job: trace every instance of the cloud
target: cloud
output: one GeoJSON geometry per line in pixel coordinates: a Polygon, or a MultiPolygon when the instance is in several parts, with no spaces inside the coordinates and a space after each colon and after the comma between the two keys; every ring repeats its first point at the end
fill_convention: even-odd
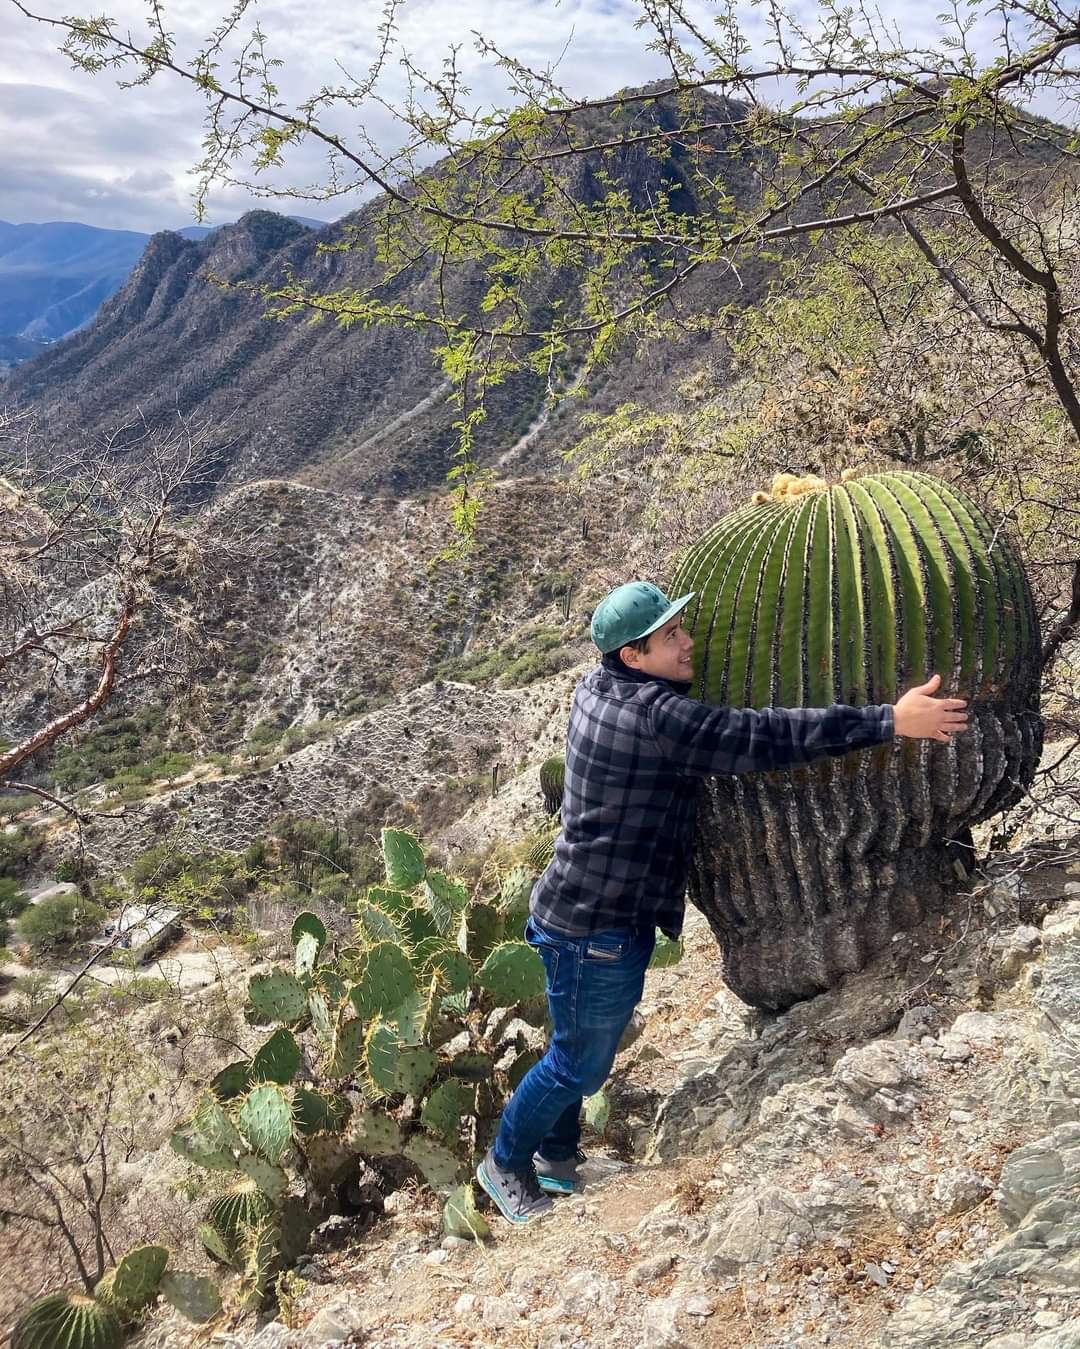
{"type": "MultiPolygon", "coordinates": [[[[113,228],[177,228],[192,220],[193,166],[200,159],[205,107],[196,89],[164,74],[145,87],[118,91],[114,72],[87,77],[57,52],[55,30],[27,20],[0,0],[0,48],[6,56],[0,74],[0,218],[9,220],[76,219],[113,228]]],[[[552,67],[560,84],[576,97],[596,97],[664,76],[670,70],[662,53],[646,50],[653,33],[634,29],[642,11],[636,0],[453,0],[407,0],[398,13],[396,37],[421,68],[438,78],[452,46],[459,75],[478,111],[510,102],[513,78],[494,58],[477,51],[475,33],[483,33],[502,51],[538,68],[552,67]]],[[[299,7],[291,0],[264,0],[245,17],[245,33],[257,18],[272,53],[285,61],[272,75],[286,104],[349,75],[363,80],[379,53],[380,0],[312,0],[299,7]]],[[[398,144],[404,132],[391,113],[376,102],[361,110],[337,110],[326,118],[352,144],[360,144],[360,127],[380,148],[398,144]]],[[[882,0],[876,12],[901,30],[905,46],[940,47],[943,29],[929,7],[882,0]]],[[[181,52],[195,51],[227,6],[208,0],[186,0],[165,12],[181,52]]],[[[307,145],[291,155],[289,180],[275,172],[264,178],[265,189],[326,181],[325,163],[316,147],[307,145]]],[[[321,202],[286,197],[269,205],[330,220],[356,207],[366,194],[356,193],[321,202]]],[[[209,222],[218,223],[262,203],[237,187],[217,186],[209,197],[209,222]]],[[[379,92],[389,104],[402,102],[407,78],[395,51],[383,69],[379,92]]],[[[146,30],[142,0],[117,0],[108,10],[135,35],[146,30]]],[[[740,9],[747,35],[759,49],[768,38],[764,8],[743,0],[740,9]]],[[[704,34],[723,36],[713,23],[723,8],[705,0],[686,0],[704,34]]],[[[813,0],[796,0],[796,11],[811,29],[821,14],[813,0]]],[[[982,57],[988,49],[985,23],[970,38],[982,57]]],[[[225,75],[238,48],[235,42],[222,61],[225,75]]]]}

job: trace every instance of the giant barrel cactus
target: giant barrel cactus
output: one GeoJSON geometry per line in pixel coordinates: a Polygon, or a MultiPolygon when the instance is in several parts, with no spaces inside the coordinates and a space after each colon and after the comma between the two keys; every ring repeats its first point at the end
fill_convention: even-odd
{"type": "Polygon", "coordinates": [[[690,884],[691,897],[705,913],[722,948],[726,981],[743,1000],[776,1009],[826,989],[944,901],[945,841],[1014,802],[1032,777],[1041,750],[1039,633],[1029,585],[1016,551],[970,499],[945,482],[911,471],[855,476],[848,471],[839,484],[782,475],[750,505],[722,519],[683,559],[671,592],[698,591],[685,620],[695,639],[695,695],[710,703],[757,707],[889,703],[936,671],[943,677],[940,693],[969,699],[970,729],[949,743],[905,740],[794,770],[710,779],[705,786],[690,884]]]}

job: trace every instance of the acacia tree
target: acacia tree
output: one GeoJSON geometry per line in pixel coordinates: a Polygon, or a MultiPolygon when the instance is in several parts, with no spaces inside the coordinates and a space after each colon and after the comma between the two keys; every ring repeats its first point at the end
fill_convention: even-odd
{"type": "Polygon", "coordinates": [[[871,9],[824,0],[811,27],[778,3],[756,12],[766,36],[754,44],[734,2],[718,3],[709,23],[679,0],[640,0],[639,27],[669,73],[651,86],[595,99],[576,98],[547,70],[534,69],[478,34],[477,51],[509,78],[513,102],[504,108],[475,106],[452,48],[438,73],[421,69],[397,40],[398,0],[383,4],[378,55],[362,77],[340,79],[291,104],[280,94],[275,58],[257,24],[247,27],[254,0],[240,0],[201,45],[182,49],[159,2],[141,35],[106,18],[53,17],[11,0],[23,13],[59,30],[67,56],[89,73],[113,71],[138,84],[169,76],[195,85],[206,99],[206,153],[200,165],[200,202],[214,181],[243,185],[255,193],[333,198],[368,188],[383,194],[364,222],[364,239],[377,238],[385,278],[371,289],[321,293],[296,281],[261,291],[274,313],[325,313],[346,324],[393,322],[435,333],[443,366],[458,390],[459,461],[454,470],[459,521],[469,530],[482,475],[472,451],[488,390],[525,367],[544,376],[552,398],[586,386],[582,378],[621,341],[718,323],[717,290],[766,255],[833,231],[884,221],[901,221],[927,273],[945,280],[974,315],[1028,354],[1034,381],[1050,387],[1074,436],[1080,440],[1080,400],[1064,354],[1078,301],[1066,290],[1032,200],[1062,190],[1062,167],[1076,152],[1075,134],[1027,112],[1033,98],[1057,95],[1062,119],[1076,124],[1080,20],[1073,6],[1053,0],[991,0],[956,8],[929,49],[909,45],[871,9]],[[281,185],[293,152],[314,144],[329,156],[325,182],[316,189],[281,185]],[[368,113],[390,109],[401,131],[392,146],[370,135],[368,113]],[[473,301],[451,283],[463,264],[480,270],[487,282],[473,301]],[[390,297],[411,274],[433,278],[420,303],[390,297]],[[407,93],[395,101],[387,92],[388,70],[401,67],[408,77],[407,93]],[[567,281],[557,304],[541,304],[553,274],[567,281]],[[1042,179],[1016,202],[1017,183],[1042,179]]]}

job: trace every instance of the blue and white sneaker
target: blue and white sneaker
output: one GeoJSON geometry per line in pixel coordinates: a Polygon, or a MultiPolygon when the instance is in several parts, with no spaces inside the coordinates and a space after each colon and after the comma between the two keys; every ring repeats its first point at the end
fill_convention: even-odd
{"type": "Polygon", "coordinates": [[[489,1150],[476,1168],[476,1178],[505,1218],[515,1224],[524,1224],[550,1211],[553,1207],[553,1201],[540,1187],[536,1173],[531,1166],[527,1172],[513,1172],[502,1169],[494,1160],[493,1148],[489,1150]]]}
{"type": "Polygon", "coordinates": [[[578,1174],[578,1169],[587,1159],[586,1154],[579,1148],[572,1157],[564,1160],[551,1160],[546,1158],[538,1151],[533,1158],[539,1184],[542,1189],[553,1194],[571,1194],[581,1189],[581,1180],[578,1174]]]}

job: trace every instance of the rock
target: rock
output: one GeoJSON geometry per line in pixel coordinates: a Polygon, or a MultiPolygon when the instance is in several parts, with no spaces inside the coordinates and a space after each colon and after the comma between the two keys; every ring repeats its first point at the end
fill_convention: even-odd
{"type": "Polygon", "coordinates": [[[864,1267],[864,1272],[868,1280],[880,1287],[886,1287],[889,1281],[887,1275],[880,1265],[874,1262],[867,1262],[864,1267]]]}
{"type": "Polygon", "coordinates": [[[427,1265],[432,1266],[437,1266],[446,1263],[450,1257],[449,1251],[440,1245],[440,1247],[425,1254],[422,1261],[427,1265]]]}
{"type": "Polygon", "coordinates": [[[496,1329],[508,1329],[517,1325],[523,1314],[515,1300],[507,1296],[493,1296],[484,1298],[480,1318],[483,1325],[496,1329]]]}
{"type": "Polygon", "coordinates": [[[667,1254],[661,1254],[644,1260],[633,1266],[630,1270],[630,1277],[632,1282],[639,1285],[647,1284],[653,1282],[671,1270],[674,1264],[674,1257],[667,1254]]]}
{"type": "Polygon", "coordinates": [[[448,1251],[453,1251],[469,1247],[475,1244],[473,1239],[452,1234],[448,1234],[442,1238],[440,1244],[442,1249],[448,1251]]]}
{"type": "Polygon", "coordinates": [[[369,1219],[365,1216],[362,1220],[357,1216],[332,1215],[316,1227],[312,1235],[310,1246],[312,1251],[320,1253],[334,1252],[343,1248],[366,1228],[369,1219]]]}
{"type": "Polygon", "coordinates": [[[834,1066],[833,1080],[859,1108],[880,1123],[890,1122],[900,1116],[911,1114],[919,1103],[919,1094],[910,1089],[925,1077],[929,1067],[927,1057],[921,1049],[904,1040],[876,1041],[861,1047],[848,1050],[834,1066]]]}
{"type": "Polygon", "coordinates": [[[1036,1325],[1041,1329],[1053,1329],[1057,1327],[1061,1324],[1063,1317],[1061,1313],[1053,1310],[1048,1309],[1036,1312],[1032,1319],[1036,1325]]]}
{"type": "Polygon", "coordinates": [[[1024,965],[1036,958],[1042,943],[1042,935],[1038,928],[1025,924],[1016,928],[1010,933],[1001,935],[994,940],[993,947],[998,955],[996,972],[999,979],[1005,982],[1015,979],[1024,965]]]}
{"type": "Polygon", "coordinates": [[[566,1314],[572,1317],[584,1318],[594,1311],[611,1312],[615,1310],[619,1293],[618,1285],[614,1280],[583,1270],[572,1275],[562,1284],[561,1295],[566,1314]]]}
{"type": "Polygon", "coordinates": [[[724,1218],[712,1226],[702,1246],[703,1272],[712,1278],[735,1274],[746,1264],[764,1265],[814,1242],[831,1240],[874,1211],[866,1189],[852,1178],[816,1177],[805,1192],[797,1195],[787,1188],[767,1183],[741,1195],[724,1218]]]}
{"type": "Polygon", "coordinates": [[[294,1343],[292,1333],[282,1322],[274,1321],[267,1324],[249,1341],[248,1349],[287,1349],[294,1343]]]}
{"type": "Polygon", "coordinates": [[[941,1172],[935,1181],[931,1194],[935,1204],[945,1216],[955,1216],[968,1211],[983,1201],[991,1192],[993,1187],[986,1178],[967,1168],[955,1167],[941,1172]]]}
{"type": "Polygon", "coordinates": [[[1003,1167],[996,1196],[998,1208],[1009,1227],[1015,1227],[1026,1217],[1033,1207],[1057,1192],[1080,1189],[1080,1124],[1059,1125],[1051,1135],[1011,1153],[1003,1167]]]}
{"type": "Polygon", "coordinates": [[[917,1005],[905,1011],[893,1035],[895,1040],[907,1040],[918,1044],[939,1019],[939,1014],[936,1008],[928,1005],[917,1005]]]}
{"type": "Polygon", "coordinates": [[[975,1011],[961,1014],[953,1022],[950,1032],[977,1048],[990,1048],[1003,1039],[1008,1038],[1012,1031],[1013,1015],[1006,1013],[991,1013],[975,1011]]]}
{"type": "Polygon", "coordinates": [[[675,1297],[657,1299],[647,1305],[643,1317],[643,1333],[639,1343],[639,1349],[683,1349],[686,1342],[678,1331],[678,1317],[681,1310],[680,1298],[675,1297]]]}
{"type": "Polygon", "coordinates": [[[362,1327],[362,1303],[360,1293],[346,1292],[339,1295],[320,1310],[304,1329],[302,1343],[305,1347],[344,1344],[362,1327]]]}
{"type": "Polygon", "coordinates": [[[635,1010],[620,1039],[617,1049],[617,1054],[623,1053],[635,1044],[644,1032],[646,1024],[645,1018],[639,1010],[635,1010]]]}
{"type": "Polygon", "coordinates": [[[459,1317],[474,1317],[480,1298],[475,1294],[466,1292],[460,1295],[454,1305],[454,1314],[459,1317]]]}

